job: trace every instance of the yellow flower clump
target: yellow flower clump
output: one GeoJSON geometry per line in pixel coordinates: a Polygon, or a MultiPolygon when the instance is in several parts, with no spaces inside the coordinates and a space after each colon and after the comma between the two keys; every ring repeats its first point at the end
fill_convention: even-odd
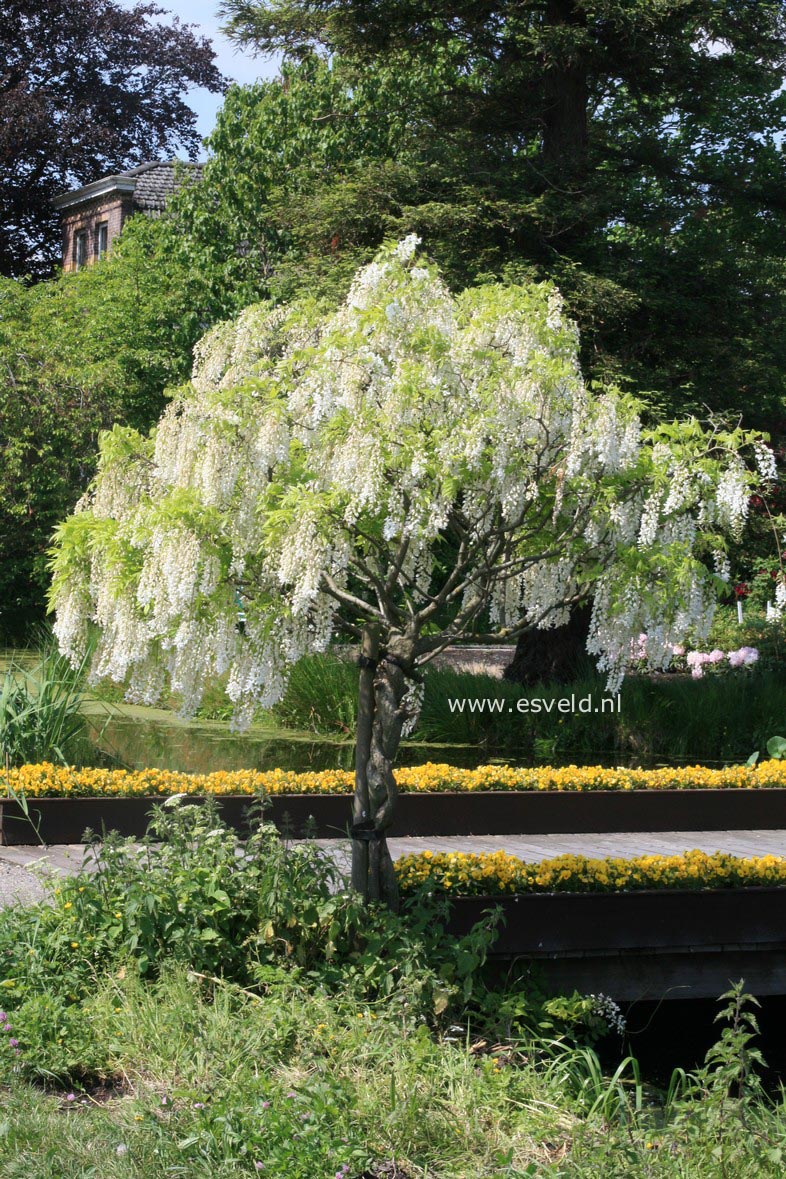
{"type": "Polygon", "coordinates": [[[407,893],[424,886],[434,891],[459,895],[495,895],[564,892],[614,892],[663,888],[699,889],[786,885],[786,858],[771,855],[743,858],[717,852],[713,854],[692,850],[679,855],[647,855],[629,859],[615,858],[593,859],[578,855],[564,855],[535,863],[528,863],[503,851],[491,853],[438,853],[427,851],[402,857],[396,861],[395,868],[400,888],[407,893]]]}
{"type": "MultiPolygon", "coordinates": [[[[552,791],[579,792],[684,789],[751,789],[786,786],[786,761],[770,760],[756,767],[738,766],[718,769],[696,766],[650,770],[577,766],[522,768],[492,765],[466,769],[433,763],[396,770],[396,779],[402,793],[428,793],[448,791],[481,793],[491,791],[516,792],[552,791]]],[[[31,797],[54,796],[164,796],[180,793],[203,795],[308,794],[345,795],[352,792],[353,773],[342,770],[307,772],[238,770],[196,775],[156,769],[132,771],[93,768],[75,769],[44,763],[10,770],[9,781],[13,791],[31,797]]]]}

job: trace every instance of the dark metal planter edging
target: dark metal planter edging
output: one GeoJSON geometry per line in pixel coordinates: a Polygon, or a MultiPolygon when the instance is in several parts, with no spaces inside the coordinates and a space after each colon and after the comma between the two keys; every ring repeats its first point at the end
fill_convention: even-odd
{"type": "Polygon", "coordinates": [[[449,928],[457,937],[464,934],[491,909],[500,906],[504,919],[492,956],[544,957],[574,955],[688,952],[742,946],[758,951],[786,951],[786,887],[752,887],[709,890],[662,889],[611,893],[551,893],[493,897],[466,897],[452,899],[449,928]]]}
{"type": "MultiPolygon", "coordinates": [[[[786,829],[786,788],[765,788],[755,790],[725,789],[580,792],[446,792],[401,795],[391,836],[542,834],[655,831],[786,829]]],[[[152,806],[165,800],[161,797],[109,797],[31,798],[27,802],[45,843],[78,843],[85,829],[117,831],[124,835],[141,836],[145,831],[152,806]]],[[[266,814],[272,821],[299,836],[310,821],[321,839],[346,834],[350,813],[350,796],[322,795],[274,795],[266,814]]],[[[9,844],[37,843],[33,830],[15,801],[0,803],[0,841],[9,844]]],[[[225,821],[242,830],[252,799],[248,796],[218,796],[218,802],[225,821]]]]}

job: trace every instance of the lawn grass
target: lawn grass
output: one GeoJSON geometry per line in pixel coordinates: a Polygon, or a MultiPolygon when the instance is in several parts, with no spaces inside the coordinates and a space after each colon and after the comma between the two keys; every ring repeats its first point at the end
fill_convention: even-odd
{"type": "Polygon", "coordinates": [[[172,967],[156,983],[105,977],[84,1010],[95,1045],[103,1049],[105,1086],[92,1074],[82,1087],[45,1087],[23,1080],[7,1057],[0,1064],[3,1092],[0,1119],[0,1178],[5,1179],[165,1179],[226,1179],[259,1174],[291,1179],[401,1175],[414,1179],[472,1179],[491,1176],[638,1176],[656,1179],[732,1179],[783,1174],[778,1155],[786,1143],[785,1107],[756,1090],[741,1100],[720,1093],[711,1077],[693,1082],[672,1104],[644,1085],[631,1061],[604,1073],[592,1049],[542,1044],[488,1044],[467,1029],[435,1035],[431,1029],[407,1026],[383,1004],[349,1003],[281,978],[256,997],[172,967]]]}
{"type": "Polygon", "coordinates": [[[499,1156],[511,1153],[520,1166],[549,1157],[541,1138],[561,1141],[574,1120],[554,1084],[543,1086],[531,1070],[497,1066],[491,1056],[478,1057],[460,1044],[438,1042],[426,1031],[403,1035],[399,1024],[378,1008],[348,1007],[302,989],[276,988],[276,993],[254,1000],[231,987],[210,985],[175,972],[154,985],[109,983],[90,1005],[94,1035],[110,1044],[106,1069],[122,1078],[127,1092],[103,1104],[67,1102],[63,1091],[48,1095],[12,1078],[6,1138],[16,1149],[15,1163],[0,1166],[0,1176],[84,1175],[87,1162],[105,1179],[131,1175],[241,1176],[258,1173],[254,1164],[263,1161],[265,1173],[295,1179],[335,1175],[345,1164],[354,1178],[378,1163],[396,1160],[412,1175],[470,1176],[492,1173],[499,1156]],[[41,1168],[40,1147],[54,1156],[52,1169],[41,1168]],[[68,1158],[72,1169],[55,1169],[68,1158]]]}

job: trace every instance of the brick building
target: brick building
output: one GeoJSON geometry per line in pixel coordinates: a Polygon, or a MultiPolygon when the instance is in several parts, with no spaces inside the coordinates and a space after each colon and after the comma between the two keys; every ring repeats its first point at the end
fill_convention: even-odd
{"type": "Polygon", "coordinates": [[[80,268],[107,254],[128,216],[138,212],[151,216],[159,216],[172,193],[186,180],[197,180],[201,173],[201,165],[153,161],[121,173],[104,177],[80,188],[63,193],[52,202],[61,213],[63,238],[63,267],[66,271],[80,268]]]}

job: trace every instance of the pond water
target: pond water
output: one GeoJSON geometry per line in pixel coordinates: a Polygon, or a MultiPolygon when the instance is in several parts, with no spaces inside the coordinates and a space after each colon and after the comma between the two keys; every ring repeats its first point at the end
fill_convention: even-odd
{"type": "MultiPolygon", "coordinates": [[[[354,747],[350,740],[331,740],[325,737],[250,730],[247,734],[231,733],[227,724],[213,723],[185,723],[176,721],[135,719],[119,717],[108,722],[98,743],[99,748],[127,768],[136,769],[151,767],[194,773],[241,769],[271,770],[276,768],[297,771],[353,768],[354,747]]],[[[471,767],[486,760],[475,747],[411,744],[403,746],[398,762],[403,765],[416,765],[430,760],[471,767]]]]}
{"type": "MultiPolygon", "coordinates": [[[[323,736],[252,729],[246,734],[232,733],[225,722],[185,722],[169,714],[156,711],[154,718],[146,714],[155,710],[138,709],[131,715],[115,715],[105,724],[97,747],[116,763],[130,769],[156,768],[195,773],[242,769],[306,771],[352,768],[354,749],[350,740],[332,740],[323,736]]],[[[680,763],[679,759],[651,758],[617,752],[606,755],[564,752],[552,752],[538,758],[499,754],[488,746],[427,744],[414,741],[403,744],[397,761],[398,765],[416,765],[431,761],[472,768],[480,764],[502,763],[514,765],[553,764],[630,765],[648,767],[680,763]]]]}

